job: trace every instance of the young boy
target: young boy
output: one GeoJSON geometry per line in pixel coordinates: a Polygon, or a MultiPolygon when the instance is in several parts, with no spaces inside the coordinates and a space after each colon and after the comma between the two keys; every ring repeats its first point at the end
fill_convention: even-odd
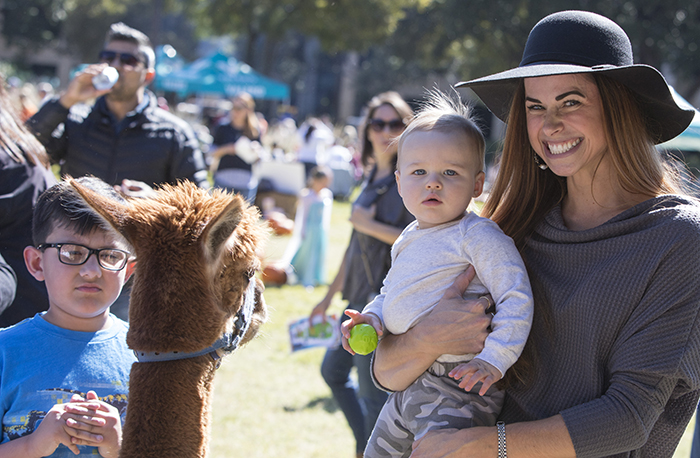
{"type": "Polygon", "coordinates": [[[467,106],[435,91],[399,138],[396,176],[399,192],[406,207],[416,218],[403,232],[392,247],[392,266],[384,281],[380,295],[365,307],[362,313],[347,311],[351,318],[343,328],[343,345],[348,348],[347,339],[350,327],[363,322],[372,325],[380,336],[386,331],[395,334],[404,333],[433,308],[458,274],[473,264],[477,274],[464,296],[476,298],[490,294],[495,302],[492,330],[481,353],[477,355],[443,355],[405,391],[392,393],[380,414],[365,452],[365,457],[391,456],[406,457],[410,455],[413,442],[434,429],[494,425],[505,395],[494,384],[518,358],[525,344],[532,320],[532,293],[524,264],[512,240],[504,234],[496,224],[467,210],[472,199],[482,194],[485,176],[483,171],[485,143],[482,133],[470,117],[467,106]]]}
{"type": "MultiPolygon", "coordinates": [[[[11,327],[0,330],[0,416],[2,420],[2,439],[0,455],[27,458],[83,455],[117,457],[121,442],[121,425],[126,410],[129,373],[136,356],[126,346],[127,324],[110,314],[110,306],[120,293],[123,284],[133,271],[134,265],[126,244],[101,228],[99,222],[81,207],[80,197],[65,181],[50,188],[41,195],[35,207],[32,232],[34,245],[23,251],[27,268],[36,279],[45,282],[49,298],[49,309],[11,327]]],[[[93,190],[123,201],[113,188],[97,178],[85,177],[77,180],[93,190]]]]}

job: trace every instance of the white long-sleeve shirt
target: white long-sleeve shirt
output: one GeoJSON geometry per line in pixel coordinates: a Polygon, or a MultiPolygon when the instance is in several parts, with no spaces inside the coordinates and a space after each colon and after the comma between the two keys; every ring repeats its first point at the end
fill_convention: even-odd
{"type": "Polygon", "coordinates": [[[465,293],[464,298],[475,298],[490,293],[496,303],[496,312],[492,321],[492,331],[487,338],[482,352],[477,355],[442,355],[437,361],[449,362],[468,361],[475,356],[495,366],[503,375],[509,367],[513,365],[522,352],[532,323],[533,307],[532,293],[526,269],[519,253],[512,240],[492,221],[469,212],[460,220],[425,229],[419,229],[416,221],[408,225],[392,247],[392,266],[384,281],[380,294],[364,308],[363,313],[371,312],[379,316],[387,330],[393,334],[402,334],[414,325],[438,303],[445,291],[470,264],[475,267],[476,275],[465,293]]]}

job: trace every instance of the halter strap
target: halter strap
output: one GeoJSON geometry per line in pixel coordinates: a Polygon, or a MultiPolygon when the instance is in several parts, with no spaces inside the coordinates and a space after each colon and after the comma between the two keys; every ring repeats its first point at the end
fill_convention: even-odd
{"type": "Polygon", "coordinates": [[[221,337],[211,346],[199,351],[193,352],[180,352],[176,351],[164,353],[160,352],[143,352],[134,350],[138,362],[157,362],[187,359],[209,354],[214,361],[218,361],[221,357],[218,350],[223,350],[225,356],[237,349],[242,339],[250,326],[251,319],[255,304],[255,277],[251,277],[247,288],[245,292],[245,299],[242,307],[236,315],[236,331],[232,332],[226,333],[221,337]]]}

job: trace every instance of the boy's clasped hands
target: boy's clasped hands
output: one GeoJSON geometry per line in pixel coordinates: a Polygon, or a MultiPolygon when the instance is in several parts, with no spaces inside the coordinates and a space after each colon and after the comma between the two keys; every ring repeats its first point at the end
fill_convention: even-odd
{"type": "Polygon", "coordinates": [[[27,444],[30,456],[44,456],[51,455],[60,444],[66,445],[77,456],[80,452],[77,445],[83,445],[97,447],[101,456],[106,458],[118,456],[122,439],[120,414],[116,408],[100,400],[94,391],[89,391],[84,399],[76,393],[68,403],[54,405],[49,411],[34,432],[25,438],[31,442],[27,444]]]}

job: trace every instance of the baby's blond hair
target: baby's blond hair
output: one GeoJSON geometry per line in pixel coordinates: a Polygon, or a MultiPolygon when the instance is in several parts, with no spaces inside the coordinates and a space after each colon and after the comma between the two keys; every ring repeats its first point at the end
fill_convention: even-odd
{"type": "Polygon", "coordinates": [[[485,141],[482,131],[477,125],[472,115],[472,110],[470,106],[463,103],[458,93],[454,91],[454,97],[435,89],[427,91],[426,100],[421,103],[418,110],[398,140],[398,149],[399,161],[404,142],[413,132],[422,132],[437,131],[443,133],[458,135],[463,134],[467,141],[472,143],[474,147],[472,152],[476,153],[480,171],[483,171],[485,156],[485,141]]]}

